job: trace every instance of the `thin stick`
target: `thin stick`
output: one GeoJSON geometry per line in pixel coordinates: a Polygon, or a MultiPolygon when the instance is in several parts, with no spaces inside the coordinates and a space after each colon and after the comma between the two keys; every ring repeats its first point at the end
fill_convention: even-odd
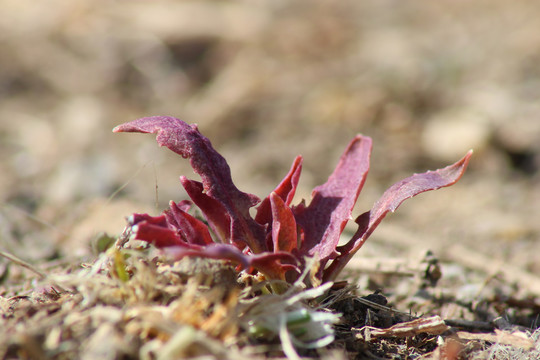
{"type": "Polygon", "coordinates": [[[37,269],[33,266],[27,262],[19,258],[12,254],[0,250],[0,255],[21,266],[28,269],[36,274],[41,278],[39,279],[44,279],[47,277],[46,274],[37,269]]]}
{"type": "MultiPolygon", "coordinates": [[[[43,280],[47,278],[47,274],[39,270],[32,265],[25,261],[12,254],[8,253],[4,251],[0,250],[0,256],[2,256],[15,263],[33,272],[39,276],[40,280],[43,280]]],[[[54,282],[51,283],[59,290],[61,291],[65,291],[67,290],[60,285],[54,282]]]]}
{"type": "Polygon", "coordinates": [[[132,180],[136,178],[147,165],[153,161],[149,161],[137,170],[127,181],[116,189],[108,198],[106,202],[107,203],[108,203],[119,193],[130,184],[132,180]]]}
{"type": "Polygon", "coordinates": [[[157,173],[155,165],[155,162],[152,163],[153,167],[154,176],[155,184],[155,204],[156,210],[159,210],[159,195],[158,180],[157,173]]]}

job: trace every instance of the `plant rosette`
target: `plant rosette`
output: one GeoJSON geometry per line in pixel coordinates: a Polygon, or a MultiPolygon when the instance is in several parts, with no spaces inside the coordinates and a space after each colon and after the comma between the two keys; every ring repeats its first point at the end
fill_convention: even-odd
{"type": "Polygon", "coordinates": [[[156,133],[158,145],[166,147],[185,158],[189,158],[193,170],[201,177],[201,182],[181,176],[180,181],[191,200],[171,201],[169,207],[161,215],[133,214],[128,221],[135,239],[142,240],[164,250],[176,259],[193,256],[227,260],[238,264],[239,269],[262,274],[269,280],[284,280],[293,284],[306,269],[307,259],[318,258],[318,268],[307,285],[313,286],[335,280],[347,263],[362,246],[387,214],[395,211],[402,202],[421,193],[455,184],[463,176],[473,151],[455,163],[444,168],[413,175],[396,183],[386,190],[373,207],[356,218],[358,229],[352,237],[342,245],[338,244],[341,234],[352,215],[352,211],[363,186],[370,167],[372,139],[358,134],[350,141],[327,182],[315,188],[308,206],[304,200],[291,206],[298,185],[303,160],[301,156],[296,157],[290,170],[278,186],[262,202],[257,196],[240,191],[233,183],[230,168],[225,160],[212,146],[209,140],[200,133],[196,125],[190,125],[176,118],[164,116],[143,118],[117,126],[113,132],[156,133]],[[196,205],[205,218],[198,218],[188,212],[196,205]],[[250,208],[257,206],[255,216],[250,216],[250,208]]]}

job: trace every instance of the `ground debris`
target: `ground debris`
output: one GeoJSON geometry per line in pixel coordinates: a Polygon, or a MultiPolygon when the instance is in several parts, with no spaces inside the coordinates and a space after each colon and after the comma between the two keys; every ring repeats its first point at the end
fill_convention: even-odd
{"type": "MultiPolygon", "coordinates": [[[[46,267],[50,273],[44,277],[23,279],[22,289],[12,285],[3,289],[0,298],[2,325],[0,329],[0,358],[45,359],[119,359],[168,359],[205,357],[217,359],[254,358],[300,358],[331,359],[418,357],[437,359],[506,358],[511,354],[525,360],[537,358],[540,351],[539,331],[532,332],[538,308],[537,300],[529,296],[521,297],[514,286],[510,286],[501,279],[491,279],[467,292],[453,296],[443,287],[448,285],[444,277],[439,282],[421,280],[426,268],[439,263],[435,257],[416,269],[414,276],[399,274],[399,268],[389,273],[384,266],[377,265],[384,273],[383,282],[377,283],[387,289],[395,288],[395,282],[409,281],[408,296],[378,291],[362,296],[359,289],[348,281],[307,289],[299,284],[282,284],[288,289],[284,294],[273,293],[271,282],[245,274],[238,276],[235,269],[223,262],[214,260],[188,259],[172,262],[155,254],[151,248],[112,246],[93,261],[76,267],[62,263],[46,267]]],[[[374,268],[369,275],[378,276],[374,268]]]]}
{"type": "Polygon", "coordinates": [[[422,334],[439,335],[449,330],[450,329],[440,317],[435,315],[431,317],[412,320],[407,322],[400,323],[386,329],[381,329],[366,327],[359,329],[352,329],[358,331],[357,337],[363,339],[370,339],[367,341],[381,337],[389,338],[396,337],[410,337],[422,334]]]}
{"type": "Polygon", "coordinates": [[[58,290],[53,286],[39,285],[28,295],[0,297],[0,306],[3,325],[0,329],[0,358],[57,359],[83,358],[87,359],[153,358],[164,348],[168,353],[159,357],[165,359],[185,356],[213,355],[220,354],[220,358],[234,358],[235,352],[223,344],[238,333],[238,324],[235,320],[235,287],[219,286],[208,287],[209,280],[200,278],[198,283],[195,277],[185,282],[178,273],[178,265],[163,263],[156,258],[150,259],[142,254],[131,250],[122,251],[120,261],[117,254],[114,248],[107,254],[103,253],[94,263],[81,266],[79,270],[67,273],[57,273],[41,281],[61,284],[64,290],[58,290]],[[191,334],[192,340],[178,347],[178,333],[191,334]],[[127,280],[118,271],[124,271],[129,276],[127,280]]]}

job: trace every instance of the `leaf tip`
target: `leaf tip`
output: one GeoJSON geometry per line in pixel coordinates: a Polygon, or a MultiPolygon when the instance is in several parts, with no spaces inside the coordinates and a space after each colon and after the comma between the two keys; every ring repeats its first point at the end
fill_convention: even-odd
{"type": "Polygon", "coordinates": [[[115,126],[112,130],[113,133],[130,132],[135,132],[137,131],[133,125],[132,126],[132,122],[128,122],[115,126]]]}
{"type": "Polygon", "coordinates": [[[468,166],[470,159],[472,156],[474,151],[472,150],[474,149],[470,149],[458,162],[453,165],[450,166],[455,167],[457,167],[461,169],[461,173],[459,177],[456,181],[459,180],[464,173],[468,166]]]}

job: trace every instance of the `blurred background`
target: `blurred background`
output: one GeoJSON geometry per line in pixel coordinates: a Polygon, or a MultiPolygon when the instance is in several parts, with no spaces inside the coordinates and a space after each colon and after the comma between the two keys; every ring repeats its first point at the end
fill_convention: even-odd
{"type": "Polygon", "coordinates": [[[426,247],[451,260],[455,244],[492,259],[512,264],[529,273],[538,274],[540,194],[538,169],[540,161],[540,3],[522,0],[398,2],[389,0],[339,1],[317,0],[292,2],[271,0],[231,1],[188,1],[0,0],[0,246],[31,261],[89,254],[91,240],[102,230],[116,236],[124,229],[124,217],[134,212],[159,213],[170,201],[186,198],[177,178],[183,174],[194,177],[186,161],[157,146],[152,135],[112,134],[113,126],[149,115],[170,115],[195,124],[229,162],[238,188],[263,197],[279,182],[298,153],[304,155],[304,170],[297,199],[308,198],[312,188],[326,180],[346,145],[357,132],[374,139],[371,172],[357,206],[357,214],[367,210],[389,185],[413,173],[443,167],[460,159],[471,147],[475,151],[469,170],[457,185],[410,200],[384,223],[363,252],[367,256],[409,255],[426,247]]]}

